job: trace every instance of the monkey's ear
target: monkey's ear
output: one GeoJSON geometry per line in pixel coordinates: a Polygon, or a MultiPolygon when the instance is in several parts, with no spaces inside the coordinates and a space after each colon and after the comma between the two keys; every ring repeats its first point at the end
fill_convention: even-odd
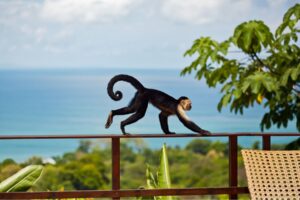
{"type": "Polygon", "coordinates": [[[180,106],[184,109],[185,105],[185,101],[183,99],[179,99],[178,102],[180,106]]]}

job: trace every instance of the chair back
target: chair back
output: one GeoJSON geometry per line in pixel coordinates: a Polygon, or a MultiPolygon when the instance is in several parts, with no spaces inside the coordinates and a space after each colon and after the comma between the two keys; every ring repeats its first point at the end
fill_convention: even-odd
{"type": "Polygon", "coordinates": [[[279,200],[283,199],[296,200],[300,199],[300,151],[276,151],[254,150],[242,150],[242,154],[246,171],[247,178],[249,191],[250,191],[251,199],[258,199],[279,200]]]}

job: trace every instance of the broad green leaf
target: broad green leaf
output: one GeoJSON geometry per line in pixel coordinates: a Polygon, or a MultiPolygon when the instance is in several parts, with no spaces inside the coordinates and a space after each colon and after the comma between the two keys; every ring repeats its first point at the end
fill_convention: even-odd
{"type": "Polygon", "coordinates": [[[297,18],[299,21],[300,17],[300,4],[295,4],[293,7],[289,8],[287,12],[284,14],[283,21],[286,22],[290,20],[292,16],[294,16],[296,20],[297,18]]]}
{"type": "Polygon", "coordinates": [[[239,89],[235,89],[233,92],[233,94],[236,99],[240,98],[240,97],[242,93],[243,92],[239,89]]]}
{"type": "Polygon", "coordinates": [[[280,81],[281,85],[286,85],[288,81],[289,77],[291,73],[291,70],[293,69],[287,69],[281,77],[280,81]]]}
{"type": "Polygon", "coordinates": [[[251,83],[249,80],[245,80],[242,84],[242,87],[241,88],[243,93],[245,93],[249,87],[251,83]]]}
{"type": "Polygon", "coordinates": [[[296,68],[295,68],[291,70],[291,77],[293,81],[296,81],[297,80],[299,75],[300,75],[300,70],[296,68]]]}
{"type": "Polygon", "coordinates": [[[33,185],[37,180],[40,176],[43,170],[43,166],[39,165],[31,165],[22,169],[18,172],[12,176],[0,183],[0,192],[11,192],[26,191],[33,186],[33,185]]]}
{"type": "Polygon", "coordinates": [[[224,95],[222,99],[222,106],[225,107],[226,107],[229,102],[230,102],[232,94],[231,96],[230,92],[229,94],[224,95]]]}
{"type": "Polygon", "coordinates": [[[219,48],[220,52],[224,55],[226,55],[228,51],[228,49],[230,46],[230,42],[231,41],[227,40],[225,41],[221,43],[220,42],[219,48]]]}
{"type": "Polygon", "coordinates": [[[260,90],[261,86],[261,82],[259,81],[254,80],[253,82],[252,80],[251,87],[252,91],[254,94],[258,94],[258,93],[260,90]]]}
{"type": "Polygon", "coordinates": [[[300,19],[300,4],[295,4],[293,7],[289,8],[287,12],[284,15],[282,24],[276,29],[276,37],[280,36],[283,33],[288,26],[290,30],[293,30],[295,26],[300,19]]]}
{"type": "Polygon", "coordinates": [[[235,29],[233,38],[233,42],[246,53],[256,53],[260,52],[262,48],[261,46],[267,47],[267,46],[272,44],[273,38],[273,36],[269,28],[261,21],[257,21],[253,21],[245,22],[241,24],[235,29]]]}
{"type": "Polygon", "coordinates": [[[279,37],[280,36],[288,25],[288,22],[284,22],[280,25],[279,26],[276,30],[275,35],[277,37],[279,37]]]}
{"type": "Polygon", "coordinates": [[[230,83],[225,84],[222,88],[221,91],[222,92],[230,92],[228,91],[232,88],[232,84],[230,83]]]}
{"type": "MultiPolygon", "coordinates": [[[[168,158],[167,156],[166,145],[164,144],[161,151],[160,165],[157,173],[158,187],[159,188],[171,188],[171,182],[169,170],[168,158]]],[[[161,200],[170,200],[174,199],[170,196],[163,196],[165,197],[160,197],[161,200]]]]}
{"type": "Polygon", "coordinates": [[[277,82],[275,84],[273,80],[272,82],[271,80],[266,78],[266,79],[263,80],[262,83],[265,88],[268,92],[270,92],[276,89],[277,87],[276,88],[277,82]]]}
{"type": "Polygon", "coordinates": [[[160,164],[157,175],[158,179],[158,187],[161,188],[171,188],[171,183],[169,171],[169,167],[168,160],[167,156],[166,145],[164,144],[161,150],[160,164]]]}

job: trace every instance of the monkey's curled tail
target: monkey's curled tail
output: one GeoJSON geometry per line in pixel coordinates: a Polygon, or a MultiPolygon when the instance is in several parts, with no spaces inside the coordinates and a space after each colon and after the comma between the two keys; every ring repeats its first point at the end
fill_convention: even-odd
{"type": "Polygon", "coordinates": [[[108,95],[114,100],[117,101],[121,99],[122,99],[122,92],[120,91],[113,92],[113,88],[115,83],[120,81],[124,81],[129,83],[134,87],[140,92],[142,92],[145,88],[137,79],[133,77],[128,75],[121,74],[113,77],[109,82],[107,88],[108,95]]]}

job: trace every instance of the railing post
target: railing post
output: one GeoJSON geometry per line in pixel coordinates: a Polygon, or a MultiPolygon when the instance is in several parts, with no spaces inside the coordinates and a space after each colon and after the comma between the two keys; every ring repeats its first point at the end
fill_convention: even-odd
{"type": "MultiPolygon", "coordinates": [[[[112,190],[120,190],[120,138],[114,137],[112,139],[112,190]]],[[[116,197],[112,199],[114,200],[118,200],[121,198],[117,197],[116,197]]]]}
{"type": "MultiPolygon", "coordinates": [[[[238,153],[238,145],[237,136],[229,136],[229,186],[232,187],[237,187],[238,183],[238,162],[237,160],[238,156],[237,151],[238,153]]],[[[237,199],[239,195],[235,194],[231,194],[230,196],[229,194],[229,199],[237,199]]]]}
{"type": "Polygon", "coordinates": [[[271,148],[271,136],[269,135],[264,135],[263,137],[262,135],[263,145],[263,150],[270,150],[271,148]]]}

